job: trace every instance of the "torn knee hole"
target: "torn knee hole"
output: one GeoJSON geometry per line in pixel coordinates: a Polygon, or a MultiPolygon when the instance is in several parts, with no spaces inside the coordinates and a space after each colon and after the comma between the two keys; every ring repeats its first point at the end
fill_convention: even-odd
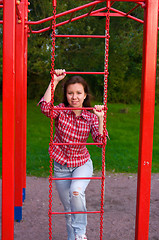
{"type": "Polygon", "coordinates": [[[74,191],[73,194],[73,196],[79,196],[79,192],[78,191],[74,191]]]}

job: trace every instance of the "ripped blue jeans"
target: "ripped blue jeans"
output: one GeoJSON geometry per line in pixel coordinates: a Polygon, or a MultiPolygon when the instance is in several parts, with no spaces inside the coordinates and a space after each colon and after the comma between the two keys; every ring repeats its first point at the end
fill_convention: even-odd
{"type": "MultiPolygon", "coordinates": [[[[91,180],[82,180],[78,179],[80,180],[57,180],[55,181],[57,190],[59,194],[60,199],[63,205],[66,212],[70,212],[87,211],[86,207],[85,192],[86,188],[91,180]]],[[[92,177],[93,171],[93,166],[92,161],[90,158],[85,164],[79,167],[67,167],[67,165],[62,166],[62,165],[54,161],[54,176],[57,178],[65,178],[70,177],[74,178],[83,177],[92,177]]],[[[75,240],[75,235],[81,235],[86,233],[87,219],[87,214],[66,214],[66,223],[68,236],[68,240],[75,240]]]]}

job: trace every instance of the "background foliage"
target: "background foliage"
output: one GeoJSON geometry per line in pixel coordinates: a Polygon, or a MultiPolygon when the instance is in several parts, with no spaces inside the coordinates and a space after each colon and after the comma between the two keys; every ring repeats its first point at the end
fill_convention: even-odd
{"type": "MultiPolygon", "coordinates": [[[[108,97],[108,102],[136,103],[140,101],[141,78],[142,58],[143,25],[132,20],[122,17],[112,17],[110,23],[110,36],[109,63],[109,83],[108,88],[109,92],[108,97]]],[[[96,39],[56,38],[56,68],[64,68],[68,71],[103,71],[104,67],[104,39],[96,39]]],[[[28,99],[39,99],[43,94],[50,80],[51,58],[51,30],[42,34],[30,34],[28,41],[28,99]]],[[[56,32],[60,34],[87,34],[104,35],[105,31],[105,17],[88,17],[81,20],[73,22],[57,28],[56,32]]],[[[30,7],[29,20],[39,20],[48,17],[52,15],[52,0],[42,0],[36,1],[30,0],[30,7]]],[[[102,101],[103,91],[103,75],[88,75],[84,76],[88,82],[95,100],[102,101]]],[[[66,0],[68,1],[58,0],[57,3],[57,13],[63,12],[89,2],[88,0],[83,1],[81,0],[66,0]]],[[[115,2],[113,6],[115,8],[122,11],[127,12],[134,7],[134,3],[115,2]]],[[[143,19],[143,9],[140,7],[133,12],[133,16],[143,19]]],[[[2,25],[0,25],[0,60],[2,63],[2,25]]],[[[61,86],[58,86],[56,93],[55,100],[58,101],[61,99],[61,86]]],[[[32,26],[32,29],[38,30],[39,28],[48,27],[48,22],[41,25],[32,26]]],[[[69,19],[69,15],[63,17],[57,18],[57,23],[69,19]]],[[[89,11],[89,9],[85,9],[75,13],[74,17],[89,11]]],[[[2,65],[0,68],[0,88],[2,84],[2,65]]],[[[156,101],[159,102],[159,93],[156,96],[156,101]]],[[[101,3],[99,7],[105,7],[105,3],[101,3]]],[[[3,18],[1,9],[0,14],[0,19],[3,18]]],[[[159,79],[159,74],[157,71],[157,79],[159,79]]],[[[157,93],[159,92],[157,84],[157,93]]]]}

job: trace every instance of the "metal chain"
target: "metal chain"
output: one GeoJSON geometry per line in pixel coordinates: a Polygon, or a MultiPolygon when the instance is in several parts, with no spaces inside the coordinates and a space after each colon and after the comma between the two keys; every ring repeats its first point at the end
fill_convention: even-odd
{"type": "MultiPolygon", "coordinates": [[[[54,77],[55,69],[54,71],[55,61],[55,37],[56,19],[56,5],[54,0],[53,3],[53,12],[52,29],[52,44],[51,61],[51,97],[51,102],[52,108],[54,105],[54,77]]],[[[48,212],[49,218],[49,240],[52,240],[52,197],[53,199],[52,192],[52,185],[53,167],[53,159],[50,154],[50,169],[49,186],[49,214],[48,212]]],[[[51,113],[50,131],[50,142],[49,147],[50,145],[50,151],[52,146],[53,140],[53,117],[51,113]]]]}
{"type": "MultiPolygon", "coordinates": [[[[109,32],[109,23],[110,21],[109,10],[108,8],[106,19],[106,32],[105,53],[105,59],[104,80],[104,111],[103,130],[103,134],[104,138],[103,138],[102,159],[102,173],[101,194],[101,200],[100,229],[100,240],[104,239],[103,238],[103,224],[104,204],[104,196],[105,176],[105,150],[107,138],[106,135],[106,128],[107,108],[107,95],[108,75],[108,62],[109,42],[109,37],[110,39],[109,32]]],[[[53,11],[52,32],[52,44],[51,65],[51,101],[52,107],[54,104],[54,76],[55,56],[55,37],[56,17],[56,5],[57,4],[53,4],[53,11]]],[[[49,236],[49,240],[52,240],[52,186],[53,166],[53,160],[51,156],[50,157],[50,167],[49,188],[49,236]]],[[[51,114],[50,136],[50,148],[51,148],[53,140],[53,118],[51,114]]],[[[55,3],[55,0],[53,2],[55,3]]]]}
{"type": "Polygon", "coordinates": [[[107,95],[108,77],[108,73],[109,75],[108,68],[108,63],[109,45],[109,39],[110,37],[109,32],[110,14],[109,7],[107,12],[106,19],[106,32],[105,49],[105,57],[104,74],[104,112],[103,129],[103,139],[102,156],[102,175],[101,192],[101,197],[100,222],[100,240],[104,239],[103,238],[103,223],[104,205],[104,201],[105,183],[105,150],[107,141],[107,137],[106,135],[107,131],[106,128],[107,110],[107,95]]]}

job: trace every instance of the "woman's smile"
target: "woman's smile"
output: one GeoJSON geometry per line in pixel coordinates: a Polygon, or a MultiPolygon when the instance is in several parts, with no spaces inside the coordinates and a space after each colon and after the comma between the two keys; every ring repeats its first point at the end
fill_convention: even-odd
{"type": "Polygon", "coordinates": [[[82,84],[80,83],[76,83],[74,84],[70,84],[67,88],[67,100],[70,106],[72,107],[76,107],[81,108],[83,105],[83,103],[86,97],[86,93],[84,92],[84,88],[82,84]]]}
{"type": "Polygon", "coordinates": [[[72,101],[72,104],[76,104],[75,105],[79,103],[79,101],[72,101]]]}

